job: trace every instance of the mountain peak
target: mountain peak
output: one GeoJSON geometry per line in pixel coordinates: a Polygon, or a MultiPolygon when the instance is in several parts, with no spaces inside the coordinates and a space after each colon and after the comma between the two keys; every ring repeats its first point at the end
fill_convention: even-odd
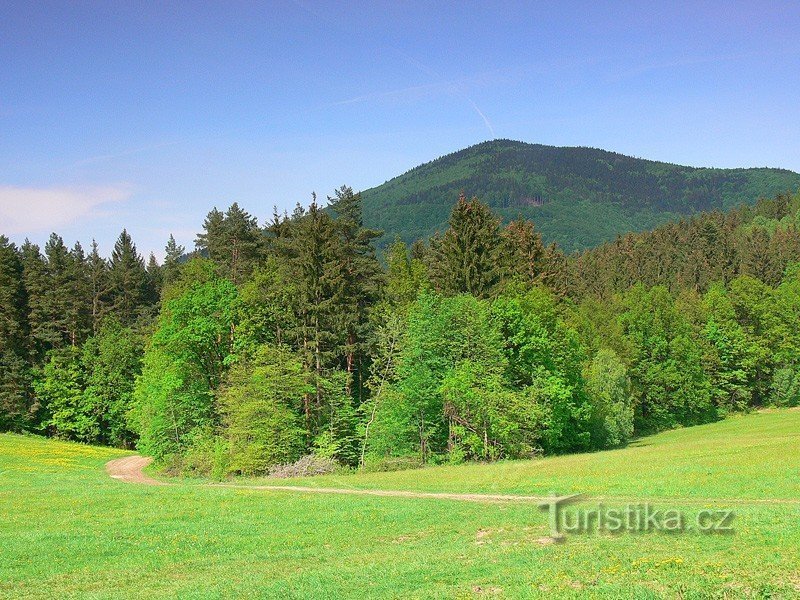
{"type": "Polygon", "coordinates": [[[704,210],[724,210],[743,203],[752,204],[760,197],[771,197],[778,193],[800,189],[800,175],[787,170],[766,168],[724,169],[685,166],[637,158],[601,149],[586,147],[558,147],[506,139],[496,139],[482,142],[428,162],[363,193],[365,224],[384,230],[384,243],[398,236],[409,242],[446,229],[450,209],[462,191],[487,203],[506,220],[522,216],[533,220],[547,241],[556,242],[568,251],[591,247],[627,232],[647,229],[664,222],[704,210]]]}

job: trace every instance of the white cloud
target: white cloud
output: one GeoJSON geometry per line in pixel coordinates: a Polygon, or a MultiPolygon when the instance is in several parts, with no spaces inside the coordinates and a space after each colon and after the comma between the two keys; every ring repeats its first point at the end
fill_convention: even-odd
{"type": "Polygon", "coordinates": [[[0,185],[0,233],[9,235],[22,234],[31,234],[43,231],[52,231],[86,217],[93,216],[95,209],[105,204],[127,200],[133,194],[128,186],[55,187],[51,188],[26,188],[0,185]]]}

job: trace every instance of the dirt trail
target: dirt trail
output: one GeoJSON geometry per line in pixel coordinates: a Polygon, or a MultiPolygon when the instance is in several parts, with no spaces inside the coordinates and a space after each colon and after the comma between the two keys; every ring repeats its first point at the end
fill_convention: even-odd
{"type": "MultiPolygon", "coordinates": [[[[422,498],[491,503],[521,502],[538,504],[552,500],[553,496],[434,492],[425,492],[402,490],[316,487],[285,485],[249,485],[217,483],[203,484],[210,487],[270,491],[284,491],[300,493],[311,493],[409,498],[422,498]]],[[[619,496],[585,496],[580,497],[579,502],[620,503],[662,505],[676,504],[731,505],[787,505],[800,506],[800,499],[751,499],[743,498],[645,497],[619,496]]],[[[164,486],[173,484],[148,477],[141,470],[152,462],[151,458],[139,456],[131,456],[111,461],[105,467],[111,477],[129,483],[164,486]]]]}
{"type": "Polygon", "coordinates": [[[143,469],[152,462],[152,458],[140,456],[136,455],[113,460],[106,464],[106,472],[113,478],[129,483],[135,483],[149,485],[168,485],[167,483],[159,481],[147,476],[143,473],[143,469]]]}

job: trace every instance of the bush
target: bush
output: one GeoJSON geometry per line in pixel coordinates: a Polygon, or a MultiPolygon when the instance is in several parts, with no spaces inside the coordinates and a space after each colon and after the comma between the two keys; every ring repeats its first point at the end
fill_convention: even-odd
{"type": "Polygon", "coordinates": [[[800,373],[791,368],[780,368],[775,371],[771,387],[770,401],[773,405],[783,407],[790,407],[800,405],[800,373]]]}
{"type": "Polygon", "coordinates": [[[424,466],[419,455],[408,455],[410,456],[388,457],[366,456],[363,467],[363,472],[390,472],[422,468],[424,466]]]}

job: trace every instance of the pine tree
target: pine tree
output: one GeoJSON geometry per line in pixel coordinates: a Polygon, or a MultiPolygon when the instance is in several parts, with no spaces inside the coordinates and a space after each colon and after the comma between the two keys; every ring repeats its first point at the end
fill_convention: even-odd
{"type": "Polygon", "coordinates": [[[502,241],[499,232],[500,224],[499,220],[488,207],[476,198],[468,201],[462,193],[450,216],[449,228],[441,238],[431,238],[431,275],[435,285],[447,294],[469,293],[480,298],[488,297],[492,294],[500,280],[499,253],[502,241]]]}
{"type": "Polygon", "coordinates": [[[197,235],[196,244],[199,249],[207,253],[208,257],[220,266],[220,274],[230,279],[236,284],[242,283],[252,271],[258,259],[263,240],[263,234],[258,226],[257,220],[235,203],[224,214],[215,208],[207,216],[203,226],[206,233],[197,235]]]}
{"type": "Polygon", "coordinates": [[[197,235],[195,242],[196,247],[199,252],[206,257],[216,261],[220,260],[222,254],[221,249],[224,220],[224,214],[215,207],[208,214],[204,221],[203,228],[204,232],[197,235]]]}
{"type": "Polygon", "coordinates": [[[237,285],[243,282],[251,273],[258,260],[259,254],[263,240],[261,231],[258,226],[257,219],[239,207],[236,202],[227,210],[223,223],[223,243],[221,260],[226,262],[225,274],[237,285]]]}
{"type": "Polygon", "coordinates": [[[501,260],[502,278],[507,281],[517,279],[527,283],[533,283],[539,281],[543,275],[545,270],[544,260],[545,250],[541,235],[535,229],[533,223],[520,217],[506,226],[502,232],[503,242],[501,260]]]}
{"type": "Polygon", "coordinates": [[[32,243],[26,239],[21,248],[21,257],[23,269],[23,279],[26,295],[28,299],[28,319],[30,331],[32,358],[34,363],[39,362],[51,347],[54,341],[50,335],[49,320],[49,315],[46,309],[46,296],[49,285],[46,263],[38,245],[32,243]]]}
{"type": "Polygon", "coordinates": [[[176,243],[174,236],[171,233],[165,248],[165,256],[164,263],[162,267],[163,279],[164,286],[171,284],[177,279],[180,266],[180,261],[185,251],[184,247],[176,243]]]}
{"type": "Polygon", "coordinates": [[[29,351],[29,329],[27,319],[27,300],[23,277],[23,265],[16,247],[4,236],[0,235],[0,431],[20,431],[30,426],[33,422],[33,405],[28,361],[29,351]]]}
{"type": "Polygon", "coordinates": [[[90,306],[89,311],[93,335],[99,331],[101,321],[109,307],[109,293],[110,285],[108,269],[108,262],[99,254],[98,245],[94,239],[92,242],[92,249],[87,259],[87,271],[89,282],[90,306]]]}
{"type": "Polygon", "coordinates": [[[136,247],[127,231],[123,230],[115,244],[110,262],[109,275],[111,301],[115,315],[124,326],[129,326],[135,321],[139,309],[145,305],[147,300],[147,274],[143,259],[137,252],[136,247]]]}
{"type": "Polygon", "coordinates": [[[370,327],[367,311],[380,297],[382,273],[372,242],[381,236],[382,232],[365,228],[363,224],[361,195],[353,193],[351,188],[343,186],[336,190],[334,198],[328,198],[329,205],[336,217],[336,227],[340,243],[338,271],[334,301],[340,306],[336,311],[340,326],[346,336],[344,348],[345,369],[350,377],[350,384],[354,385],[360,396],[366,379],[366,373],[370,327]]]}
{"type": "Polygon", "coordinates": [[[70,345],[75,346],[82,344],[89,335],[91,330],[90,307],[90,282],[87,267],[87,259],[80,243],[76,242],[69,254],[67,292],[68,290],[68,305],[67,316],[70,345]]]}
{"type": "Polygon", "coordinates": [[[48,287],[45,297],[50,331],[53,341],[54,347],[59,348],[69,345],[74,346],[75,339],[70,322],[70,313],[73,307],[73,300],[71,296],[75,275],[74,262],[67,247],[60,236],[53,233],[45,246],[45,255],[47,263],[48,287]]]}
{"type": "Polygon", "coordinates": [[[146,270],[148,277],[148,299],[151,304],[155,304],[160,297],[164,282],[163,268],[159,265],[154,254],[151,252],[147,263],[146,270]]]}

